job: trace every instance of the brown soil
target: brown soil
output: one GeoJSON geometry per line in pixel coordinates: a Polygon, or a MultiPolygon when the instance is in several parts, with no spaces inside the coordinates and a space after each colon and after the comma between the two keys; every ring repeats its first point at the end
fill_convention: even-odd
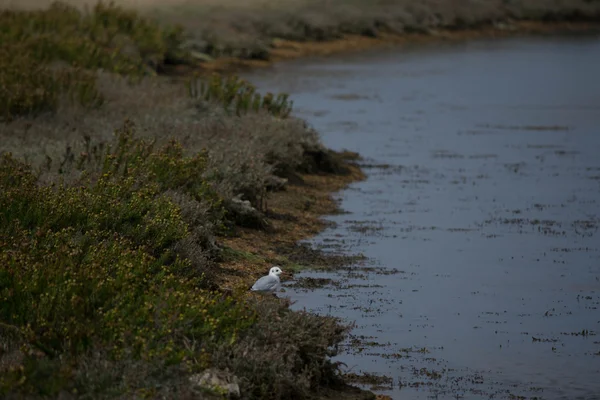
{"type": "Polygon", "coordinates": [[[335,213],[338,209],[338,205],[331,196],[333,192],[340,190],[352,182],[364,179],[364,175],[358,166],[349,163],[349,174],[322,174],[318,175],[308,174],[301,175],[297,181],[288,185],[285,191],[272,193],[267,202],[267,219],[271,228],[263,231],[246,228],[239,228],[234,237],[221,238],[222,244],[245,256],[225,260],[220,266],[231,273],[221,274],[221,284],[224,288],[232,290],[240,286],[248,287],[259,277],[265,274],[272,264],[279,264],[288,278],[292,273],[295,265],[310,265],[313,255],[307,248],[305,257],[297,255],[292,262],[289,257],[290,249],[296,248],[297,242],[317,234],[326,226],[325,222],[320,219],[323,215],[335,213]]]}

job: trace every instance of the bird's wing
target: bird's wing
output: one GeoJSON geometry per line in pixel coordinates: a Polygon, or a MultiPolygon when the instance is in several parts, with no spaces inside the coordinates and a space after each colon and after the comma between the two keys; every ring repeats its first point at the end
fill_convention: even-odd
{"type": "Polygon", "coordinates": [[[278,278],[268,275],[262,277],[256,281],[254,285],[252,286],[251,290],[256,291],[275,291],[278,287],[280,282],[278,278]]]}

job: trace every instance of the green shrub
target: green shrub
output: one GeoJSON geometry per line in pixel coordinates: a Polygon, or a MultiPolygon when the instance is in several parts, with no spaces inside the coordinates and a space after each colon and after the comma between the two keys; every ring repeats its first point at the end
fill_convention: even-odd
{"type": "MultiPolygon", "coordinates": [[[[172,190],[182,192],[196,200],[208,203],[214,214],[213,219],[222,219],[224,215],[222,201],[206,180],[202,178],[207,167],[208,156],[205,149],[191,156],[184,155],[182,144],[173,138],[163,146],[157,149],[154,141],[149,141],[136,137],[136,126],[130,121],[126,121],[123,127],[115,131],[115,139],[114,144],[102,142],[93,145],[90,137],[85,137],[85,150],[78,155],[73,154],[68,146],[58,169],[59,174],[79,174],[79,181],[86,179],[99,182],[117,180],[121,186],[125,184],[155,186],[155,191],[162,193],[172,190]]],[[[47,159],[46,168],[50,170],[53,166],[54,160],[47,159]]]]}
{"type": "MultiPolygon", "coordinates": [[[[105,349],[113,359],[126,357],[168,364],[190,363],[193,368],[206,368],[206,359],[196,352],[221,343],[230,343],[253,322],[253,313],[243,304],[215,293],[198,289],[200,277],[189,274],[189,261],[175,256],[171,249],[173,244],[187,236],[188,230],[178,208],[160,193],[160,185],[145,184],[131,176],[115,180],[115,168],[109,168],[97,179],[86,186],[70,187],[40,187],[31,169],[5,154],[0,161],[0,304],[0,320],[6,325],[15,327],[28,345],[44,354],[41,360],[26,358],[20,366],[0,375],[0,388],[6,392],[18,390],[52,395],[69,383],[73,375],[68,364],[93,348],[105,349]],[[185,344],[186,338],[195,338],[202,346],[192,352],[185,344]],[[58,357],[66,359],[59,363],[53,362],[58,357]]],[[[107,165],[114,167],[116,162],[111,158],[107,165]]]]}
{"type": "Polygon", "coordinates": [[[100,69],[136,79],[154,72],[159,66],[174,60],[178,62],[186,61],[187,54],[181,49],[183,30],[179,27],[163,28],[156,22],[143,18],[133,11],[129,11],[110,3],[99,2],[89,13],[83,13],[73,6],[56,1],[47,10],[23,11],[0,10],[0,100],[0,115],[7,119],[19,115],[55,110],[61,94],[66,93],[72,99],[86,106],[97,106],[103,101],[96,88],[95,70],[100,69]],[[55,62],[63,62],[66,66],[57,67],[55,62]]]}
{"type": "Polygon", "coordinates": [[[103,99],[96,87],[96,77],[94,73],[78,68],[67,67],[59,70],[53,69],[37,60],[29,52],[24,52],[17,46],[0,46],[0,118],[10,120],[13,116],[48,111],[55,111],[63,94],[67,95],[70,99],[87,107],[97,107],[103,103],[103,99]]]}
{"type": "Polygon", "coordinates": [[[60,161],[47,158],[43,173],[49,173],[50,181],[63,180],[69,182],[69,186],[86,185],[107,181],[121,187],[125,184],[150,189],[178,207],[182,219],[188,227],[187,235],[176,242],[173,248],[176,254],[191,261],[188,271],[197,275],[206,274],[207,279],[202,282],[204,286],[211,287],[212,269],[213,263],[209,258],[216,256],[219,250],[214,241],[214,235],[225,231],[226,211],[223,200],[213,187],[213,183],[205,178],[208,160],[208,155],[204,150],[189,156],[184,155],[182,145],[174,139],[168,141],[162,146],[157,146],[155,142],[136,137],[136,128],[133,123],[126,121],[125,125],[116,131],[114,141],[93,143],[90,137],[85,137],[83,149],[77,156],[69,146],[60,161]],[[58,170],[58,176],[52,172],[58,170]]]}

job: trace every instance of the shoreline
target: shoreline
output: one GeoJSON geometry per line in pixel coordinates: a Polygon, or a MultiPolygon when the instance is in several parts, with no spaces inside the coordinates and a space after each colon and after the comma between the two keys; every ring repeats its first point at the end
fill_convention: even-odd
{"type": "Polygon", "coordinates": [[[584,35],[600,33],[600,21],[517,21],[509,23],[487,24],[477,28],[466,28],[431,30],[427,32],[411,33],[381,33],[375,36],[355,35],[345,35],[341,38],[322,41],[301,41],[274,39],[270,49],[268,60],[255,60],[230,57],[223,57],[207,62],[203,62],[194,67],[181,66],[172,68],[169,72],[175,75],[186,75],[190,72],[232,74],[257,68],[267,68],[281,62],[312,57],[323,57],[360,52],[367,50],[394,48],[401,50],[402,46],[413,45],[422,45],[482,39],[499,39],[513,37],[568,35],[584,35]]]}
{"type": "MultiPolygon", "coordinates": [[[[249,273],[267,268],[261,262],[268,261],[275,263],[282,261],[282,255],[277,253],[277,248],[290,248],[302,240],[315,236],[327,228],[327,224],[323,221],[322,217],[339,212],[339,205],[332,196],[353,183],[358,182],[367,178],[362,169],[352,161],[361,158],[359,154],[345,160],[345,164],[350,170],[349,175],[331,174],[323,175],[305,174],[301,175],[302,185],[290,184],[285,191],[272,193],[269,208],[277,218],[268,217],[275,229],[271,232],[241,229],[239,237],[221,239],[228,248],[256,256],[254,264],[246,258],[242,264],[237,261],[225,261],[222,266],[249,273]],[[314,198],[314,207],[306,211],[299,211],[304,197],[314,198]],[[290,218],[281,218],[282,214],[290,218]]],[[[207,70],[212,73],[234,73],[242,69],[265,68],[280,62],[316,56],[330,56],[367,50],[394,47],[401,51],[403,45],[421,45],[489,38],[490,39],[540,35],[588,34],[600,32],[600,23],[568,23],[520,22],[515,29],[501,29],[491,26],[481,29],[461,30],[457,31],[445,30],[431,34],[385,35],[375,38],[352,35],[339,40],[323,42],[304,42],[280,41],[272,53],[272,60],[265,62],[226,59],[217,61],[207,70]]],[[[350,382],[346,382],[347,387],[334,390],[328,394],[344,396],[350,399],[368,398],[369,393],[381,400],[392,399],[388,396],[378,395],[368,390],[362,391],[350,382]]],[[[229,281],[225,285],[230,285],[235,282],[229,281]]]]}
{"type": "MultiPolygon", "coordinates": [[[[221,256],[214,260],[215,285],[223,292],[235,292],[263,274],[271,264],[280,264],[287,273],[309,268],[331,268],[352,261],[341,256],[325,256],[318,251],[298,245],[299,241],[316,235],[324,230],[328,224],[321,218],[341,210],[333,195],[353,183],[367,178],[355,161],[361,157],[357,154],[332,151],[323,147],[318,153],[306,148],[299,154],[311,165],[305,170],[295,168],[280,176],[288,181],[276,190],[267,189],[268,181],[257,179],[261,186],[257,193],[268,192],[263,214],[267,229],[236,225],[232,234],[215,234],[217,245],[208,249],[221,256]]],[[[218,58],[212,62],[172,65],[164,65],[159,74],[164,81],[170,78],[189,78],[192,73],[212,73],[233,74],[241,70],[270,67],[277,63],[304,57],[325,56],[389,47],[401,50],[403,45],[414,45],[484,38],[514,37],[535,34],[547,34],[600,32],[600,22],[531,22],[521,21],[511,25],[505,24],[482,26],[476,29],[447,29],[423,33],[397,34],[379,33],[373,36],[346,35],[339,39],[316,41],[275,40],[269,50],[268,61],[226,57],[218,58]]],[[[124,87],[108,86],[113,91],[114,108],[104,107],[106,113],[74,111],[73,129],[84,127],[83,116],[103,122],[128,117],[121,111],[138,108],[139,118],[143,120],[150,109],[155,114],[165,113],[164,119],[157,120],[174,130],[183,126],[182,133],[188,127],[203,133],[194,120],[187,125],[176,125],[172,117],[186,108],[169,108],[181,98],[181,93],[158,92],[144,100],[119,94],[136,93],[124,87]],[[173,96],[171,102],[164,96],[173,96]],[[124,102],[120,106],[115,99],[124,102]]],[[[329,387],[319,383],[315,398],[335,398],[343,396],[355,400],[376,397],[373,393],[353,386],[342,376],[343,381],[329,387]]],[[[261,132],[259,128],[273,124],[272,120],[250,121],[255,124],[248,133],[261,132]]],[[[283,136],[293,135],[294,125],[277,124],[283,136]]],[[[232,118],[217,113],[212,117],[205,113],[204,118],[232,118]]],[[[234,137],[238,132],[233,125],[227,128],[234,137]]],[[[57,123],[56,130],[64,135],[64,126],[57,123]]],[[[21,133],[18,121],[11,129],[21,133]]],[[[27,137],[30,126],[22,125],[27,137]]],[[[151,95],[155,89],[149,85],[146,89],[151,95]]],[[[61,136],[60,140],[73,140],[73,137],[61,136]]],[[[39,132],[48,133],[50,128],[40,128],[39,132]]],[[[205,145],[200,139],[191,145],[205,145]]],[[[192,247],[189,242],[191,254],[200,247],[192,247]]],[[[221,149],[225,158],[230,157],[226,150],[221,149]]],[[[242,179],[243,168],[236,172],[242,179]]],[[[32,124],[39,128],[39,120],[32,124]]],[[[289,387],[293,387],[293,381],[288,381],[289,387]]],[[[235,146],[244,147],[234,140],[235,146]]],[[[182,141],[190,139],[188,134],[182,141]]],[[[157,130],[156,134],[165,134],[157,130]]]]}

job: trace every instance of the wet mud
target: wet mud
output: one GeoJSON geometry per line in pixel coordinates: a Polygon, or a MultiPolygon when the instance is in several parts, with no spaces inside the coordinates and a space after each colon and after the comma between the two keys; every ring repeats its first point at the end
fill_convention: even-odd
{"type": "Polygon", "coordinates": [[[422,46],[404,50],[289,62],[247,76],[262,90],[291,92],[298,115],[309,120],[322,134],[326,146],[358,152],[368,179],[354,184],[338,195],[344,213],[327,217],[332,226],[307,243],[312,249],[359,258],[325,269],[300,271],[284,288],[296,307],[341,317],[356,326],[335,360],[341,363],[348,379],[395,399],[459,398],[600,399],[600,122],[600,37],[575,38],[513,39],[422,46]]]}

